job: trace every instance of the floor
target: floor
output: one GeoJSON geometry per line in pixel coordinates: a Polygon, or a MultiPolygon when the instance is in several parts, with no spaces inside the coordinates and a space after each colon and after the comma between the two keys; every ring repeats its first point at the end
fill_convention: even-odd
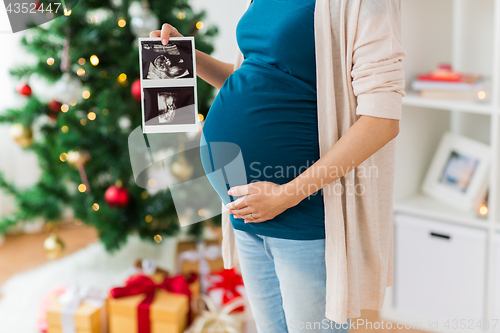
{"type": "MultiPolygon", "coordinates": [[[[43,232],[35,234],[11,235],[6,237],[4,244],[0,246],[0,286],[14,274],[43,265],[50,261],[46,257],[43,247],[44,240],[49,236],[50,232],[43,232]]],[[[92,228],[84,226],[79,226],[72,223],[68,223],[59,227],[57,233],[66,246],[64,254],[67,255],[75,252],[96,241],[98,237],[96,231],[92,228]]],[[[378,311],[368,310],[362,310],[362,317],[354,319],[360,324],[355,329],[351,329],[350,332],[362,333],[375,331],[378,333],[387,333],[396,331],[396,323],[393,323],[393,329],[387,329],[386,319],[382,325],[382,320],[378,315],[378,311]],[[378,324],[380,328],[369,328],[372,327],[377,327],[378,324]],[[358,320],[364,320],[363,324],[358,320]]],[[[398,329],[397,332],[425,332],[419,330],[411,329],[398,329]]]]}
{"type": "MultiPolygon", "coordinates": [[[[3,245],[0,245],[0,286],[9,278],[16,273],[40,266],[50,261],[46,256],[43,246],[44,241],[51,233],[47,231],[42,233],[30,234],[10,235],[6,237],[3,245]]],[[[94,228],[83,226],[79,226],[73,223],[69,223],[58,226],[57,234],[65,245],[65,255],[73,253],[93,242],[97,241],[97,234],[94,228]]]]}

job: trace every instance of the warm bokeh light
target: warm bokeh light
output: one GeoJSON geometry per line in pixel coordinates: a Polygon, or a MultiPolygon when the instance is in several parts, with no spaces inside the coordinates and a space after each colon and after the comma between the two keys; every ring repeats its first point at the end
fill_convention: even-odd
{"type": "Polygon", "coordinates": [[[90,92],[87,90],[82,92],[82,96],[84,99],[88,99],[90,96],[90,92]]]}
{"type": "Polygon", "coordinates": [[[64,8],[64,15],[67,16],[71,15],[71,9],[67,8],[64,8]]]}
{"type": "Polygon", "coordinates": [[[177,18],[182,20],[183,19],[186,17],[185,13],[181,12],[179,12],[177,16],[177,18]]]}
{"type": "Polygon", "coordinates": [[[205,214],[205,210],[204,209],[200,209],[198,212],[199,217],[200,216],[204,216],[205,214]]]}
{"type": "Polygon", "coordinates": [[[153,179],[151,179],[148,181],[148,185],[152,187],[155,187],[157,183],[155,179],[151,178],[153,179]]]}
{"type": "Polygon", "coordinates": [[[65,125],[61,127],[61,131],[64,133],[67,133],[69,129],[68,126],[65,125]]]}
{"type": "Polygon", "coordinates": [[[198,118],[200,122],[204,120],[204,115],[202,114],[198,114],[198,118]]]}
{"type": "Polygon", "coordinates": [[[105,115],[107,115],[109,111],[108,112],[108,108],[107,110],[106,108],[102,110],[102,114],[105,115]]]}
{"type": "Polygon", "coordinates": [[[126,23],[125,19],[122,17],[118,19],[118,26],[122,28],[125,27],[126,23]]]}
{"type": "Polygon", "coordinates": [[[90,58],[90,61],[93,66],[97,66],[99,63],[99,59],[96,55],[92,55],[90,58]]]}
{"type": "Polygon", "coordinates": [[[83,193],[84,192],[86,191],[86,186],[84,184],[80,184],[78,187],[78,190],[83,193]]]}
{"type": "Polygon", "coordinates": [[[482,204],[479,208],[479,214],[483,216],[487,215],[488,211],[488,207],[484,204],[482,204]]]}
{"type": "Polygon", "coordinates": [[[63,162],[66,162],[67,160],[67,155],[66,153],[62,153],[60,156],[60,160],[63,162]]]}
{"type": "Polygon", "coordinates": [[[69,106],[67,104],[63,104],[61,107],[61,111],[65,113],[69,110],[69,106]]]}
{"type": "Polygon", "coordinates": [[[83,68],[79,68],[77,71],[77,75],[79,76],[83,76],[85,74],[85,70],[83,68]]]}
{"type": "Polygon", "coordinates": [[[144,200],[148,198],[148,192],[147,191],[143,191],[141,194],[142,199],[144,199],[144,200]]]}
{"type": "Polygon", "coordinates": [[[154,235],[154,240],[158,243],[162,242],[162,237],[160,235],[156,235],[155,237],[154,235]]]}
{"type": "Polygon", "coordinates": [[[51,66],[52,65],[53,65],[55,61],[54,58],[48,58],[47,60],[47,64],[51,66]]]}
{"type": "Polygon", "coordinates": [[[147,215],[145,218],[145,221],[148,223],[152,222],[153,218],[151,215],[147,215]]]}
{"type": "Polygon", "coordinates": [[[96,203],[95,202],[92,206],[92,208],[95,210],[93,211],[98,211],[99,209],[99,205],[96,203]]]}
{"type": "Polygon", "coordinates": [[[96,113],[94,112],[89,112],[87,115],[88,119],[92,121],[96,119],[96,113]]]}
{"type": "Polygon", "coordinates": [[[477,97],[482,100],[486,98],[486,93],[483,91],[481,91],[477,93],[477,97]]]}
{"type": "Polygon", "coordinates": [[[200,21],[196,23],[196,28],[200,30],[201,29],[204,27],[204,23],[200,21]]]}
{"type": "Polygon", "coordinates": [[[80,120],[81,125],[84,126],[87,124],[86,118],[85,120],[84,118],[80,120]]]}
{"type": "Polygon", "coordinates": [[[83,66],[84,65],[86,61],[85,58],[80,58],[78,61],[79,65],[83,66]]]}
{"type": "Polygon", "coordinates": [[[119,75],[117,79],[120,83],[122,83],[126,81],[127,79],[127,75],[124,73],[123,73],[119,75]]]}

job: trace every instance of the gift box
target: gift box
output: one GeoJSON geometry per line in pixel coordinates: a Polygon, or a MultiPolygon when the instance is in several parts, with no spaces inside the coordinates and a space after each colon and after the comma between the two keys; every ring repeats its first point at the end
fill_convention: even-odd
{"type": "Polygon", "coordinates": [[[47,312],[46,318],[48,327],[47,333],[107,333],[108,331],[106,308],[106,292],[95,288],[72,286],[67,288],[66,292],[57,298],[51,305],[47,312]]]}
{"type": "Polygon", "coordinates": [[[58,297],[66,292],[66,286],[58,286],[51,289],[40,301],[37,311],[37,317],[36,330],[43,333],[47,333],[48,329],[47,314],[48,310],[57,302],[58,297]]]}
{"type": "Polygon", "coordinates": [[[177,245],[177,253],[178,273],[187,273],[194,272],[200,274],[204,273],[202,270],[200,273],[200,259],[206,261],[210,272],[220,270],[224,268],[221,250],[221,246],[217,240],[205,240],[200,242],[188,241],[179,241],[177,245]]]}
{"type": "Polygon", "coordinates": [[[153,274],[158,273],[165,275],[163,276],[168,276],[169,272],[157,266],[157,264],[155,260],[151,259],[143,259],[141,260],[136,260],[136,261],[132,270],[130,270],[134,273],[130,275],[136,274],[153,275],[153,274]]]}
{"type": "Polygon", "coordinates": [[[167,276],[163,273],[157,272],[151,276],[137,275],[130,277],[127,281],[125,287],[111,289],[108,305],[110,328],[110,333],[182,333],[194,316],[190,306],[191,298],[200,294],[200,284],[196,275],[192,275],[188,278],[182,275],[178,275],[171,277],[167,276]]]}
{"type": "MultiPolygon", "coordinates": [[[[152,259],[143,259],[141,260],[136,260],[133,268],[131,271],[131,275],[142,274],[151,277],[156,281],[160,281],[171,274],[168,271],[160,267],[158,267],[156,261],[152,259]]],[[[197,273],[191,272],[182,274],[186,279],[189,283],[189,288],[191,291],[191,296],[192,300],[191,303],[196,302],[196,298],[198,297],[201,292],[201,286],[199,277],[197,273]]]]}
{"type": "MultiPolygon", "coordinates": [[[[134,267],[130,271],[130,275],[137,275],[142,274],[152,278],[156,281],[162,281],[166,277],[170,275],[168,271],[158,266],[155,260],[146,258],[144,259],[136,260],[134,267]]],[[[199,278],[197,273],[185,273],[183,275],[189,283],[189,288],[191,291],[191,304],[198,301],[197,300],[201,291],[201,286],[199,278]]],[[[197,314],[196,308],[191,305],[191,310],[195,310],[190,313],[188,321],[192,321],[197,314]]]]}
{"type": "MultiPolygon", "coordinates": [[[[241,297],[245,299],[246,295],[242,277],[234,267],[230,269],[224,269],[212,273],[207,277],[208,281],[207,295],[213,300],[218,307],[222,307],[230,302],[234,299],[241,297]]],[[[234,309],[233,312],[240,312],[244,311],[244,305],[234,309]]]]}
{"type": "Polygon", "coordinates": [[[212,272],[224,269],[224,265],[222,257],[221,246],[217,240],[205,240],[197,242],[189,241],[179,241],[177,245],[176,257],[177,259],[177,274],[183,274],[196,273],[199,275],[201,286],[201,292],[205,293],[208,286],[207,281],[207,275],[212,272]]]}

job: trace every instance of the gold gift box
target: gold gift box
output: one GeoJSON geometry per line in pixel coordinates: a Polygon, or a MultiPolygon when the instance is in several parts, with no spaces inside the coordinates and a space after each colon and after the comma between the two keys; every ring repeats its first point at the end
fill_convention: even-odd
{"type": "MultiPolygon", "coordinates": [[[[105,307],[97,308],[84,303],[83,302],[74,314],[74,320],[77,333],[101,333],[101,325],[100,321],[103,315],[100,311],[106,311],[105,307]]],[[[65,306],[61,304],[56,300],[47,312],[48,333],[63,333],[61,323],[61,312],[65,306]]]]}
{"type": "MultiPolygon", "coordinates": [[[[183,260],[181,264],[180,272],[177,273],[186,274],[192,272],[199,273],[199,261],[191,262],[193,261],[183,260]]],[[[197,246],[196,242],[190,241],[178,241],[177,247],[176,260],[178,260],[179,256],[182,252],[193,250],[197,250],[197,246]]],[[[224,265],[222,257],[213,260],[205,259],[209,265],[211,272],[219,271],[224,269],[224,265]]],[[[220,247],[220,243],[216,240],[204,240],[206,248],[213,245],[220,247]]]]}
{"type": "MultiPolygon", "coordinates": [[[[188,314],[190,305],[188,297],[186,295],[171,293],[158,288],[155,293],[155,297],[150,307],[150,321],[151,333],[183,333],[187,325],[188,314]]],[[[145,294],[137,295],[114,299],[109,297],[108,302],[110,333],[138,333],[137,307],[144,300],[145,294]]],[[[193,297],[198,297],[200,290],[200,284],[198,279],[189,285],[193,297]]],[[[164,279],[165,274],[157,273],[150,277],[155,283],[159,283],[164,279]]]]}

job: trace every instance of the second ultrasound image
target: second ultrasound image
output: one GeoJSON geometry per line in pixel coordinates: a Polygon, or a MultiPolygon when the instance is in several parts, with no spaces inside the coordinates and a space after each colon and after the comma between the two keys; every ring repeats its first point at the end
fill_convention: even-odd
{"type": "Polygon", "coordinates": [[[190,124],[196,124],[197,113],[195,106],[195,93],[193,87],[165,87],[161,88],[148,88],[144,89],[145,96],[145,122],[146,126],[155,125],[167,125],[190,124]]]}

